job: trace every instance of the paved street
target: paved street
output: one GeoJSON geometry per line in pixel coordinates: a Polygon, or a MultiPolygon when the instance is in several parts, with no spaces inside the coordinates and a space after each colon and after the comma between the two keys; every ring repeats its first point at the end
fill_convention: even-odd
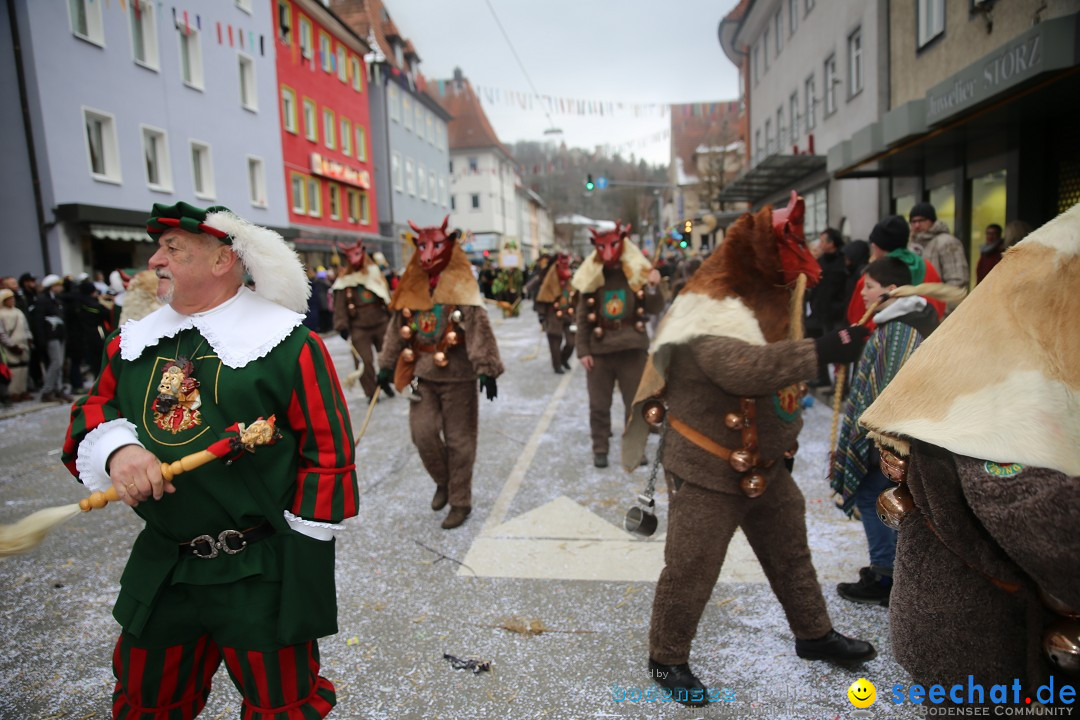
{"type": "MultiPolygon", "coordinates": [[[[837,630],[873,641],[880,656],[857,672],[797,659],[785,619],[744,539],[737,537],[699,630],[691,663],[707,686],[731,689],[735,700],[692,711],[670,703],[615,699],[646,687],[647,630],[655,579],[661,567],[667,500],[660,495],[660,530],[647,541],[621,530],[622,515],[647,478],[646,467],[630,475],[617,468],[592,468],[583,369],[554,376],[532,311],[514,320],[492,316],[506,368],[495,403],[482,400],[473,514],[462,528],[445,532],[428,506],[433,488],[409,440],[406,399],[380,402],[358,453],[362,494],[360,514],[338,539],[339,633],[320,642],[325,673],[338,687],[336,718],[834,718],[851,716],[847,686],[862,675],[876,685],[880,700],[871,709],[874,717],[922,717],[922,712],[888,703],[888,687],[910,680],[891,657],[886,610],[844,603],[835,593],[835,582],[852,579],[867,559],[862,529],[832,507],[824,477],[831,410],[819,402],[808,410],[795,475],[807,498],[811,547],[837,630]],[[478,674],[451,668],[443,653],[492,662],[492,672],[478,674]]],[[[72,519],[30,554],[0,560],[0,718],[107,718],[112,685],[111,652],[118,629],[110,614],[124,560],[141,521],[121,505],[72,519]]],[[[86,494],[58,462],[68,410],[51,406],[0,420],[0,522],[9,523],[41,507],[74,502],[86,494]]],[[[240,699],[222,669],[203,718],[236,718],[240,699]]],[[[347,345],[335,335],[326,340],[343,378],[352,368],[347,345]]],[[[366,407],[358,386],[348,393],[355,431],[366,407]]]]}

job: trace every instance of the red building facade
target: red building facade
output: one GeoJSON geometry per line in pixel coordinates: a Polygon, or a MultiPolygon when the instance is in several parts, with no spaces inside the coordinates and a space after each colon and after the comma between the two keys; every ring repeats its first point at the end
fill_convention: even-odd
{"type": "Polygon", "coordinates": [[[333,243],[350,243],[365,237],[378,237],[378,221],[372,165],[369,100],[364,56],[369,50],[366,43],[317,0],[264,0],[273,4],[276,41],[276,68],[286,196],[288,200],[290,224],[299,230],[296,248],[311,261],[327,260],[334,254],[333,243]]]}

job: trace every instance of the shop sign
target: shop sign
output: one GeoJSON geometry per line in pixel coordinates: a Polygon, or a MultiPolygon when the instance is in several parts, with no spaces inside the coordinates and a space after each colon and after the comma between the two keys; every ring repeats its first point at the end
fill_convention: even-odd
{"type": "Polygon", "coordinates": [[[370,175],[368,171],[354,168],[324,157],[320,153],[315,152],[311,154],[311,173],[359,187],[366,190],[370,188],[370,175]]]}
{"type": "Polygon", "coordinates": [[[927,91],[927,125],[934,125],[1047,71],[1071,67],[1076,61],[1077,14],[1041,22],[992,53],[927,91]]]}

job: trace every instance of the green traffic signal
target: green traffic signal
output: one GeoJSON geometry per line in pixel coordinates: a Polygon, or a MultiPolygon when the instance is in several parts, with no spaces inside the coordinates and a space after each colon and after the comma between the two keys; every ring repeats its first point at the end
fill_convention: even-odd
{"type": "Polygon", "coordinates": [[[585,184],[585,188],[587,191],[591,191],[595,189],[595,184],[593,180],[593,176],[591,174],[587,174],[587,176],[585,184]]]}

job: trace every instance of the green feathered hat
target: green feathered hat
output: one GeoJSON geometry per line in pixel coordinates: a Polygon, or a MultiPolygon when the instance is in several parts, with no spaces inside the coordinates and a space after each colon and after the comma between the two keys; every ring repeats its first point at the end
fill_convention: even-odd
{"type": "Polygon", "coordinates": [[[147,222],[147,232],[155,241],[168,229],[178,229],[196,234],[207,234],[232,247],[247,272],[255,282],[255,292],[267,299],[299,313],[306,312],[311,289],[300,259],[280,234],[270,229],[253,224],[241,218],[224,206],[214,206],[204,209],[182,202],[172,205],[154,204],[147,222]]]}

